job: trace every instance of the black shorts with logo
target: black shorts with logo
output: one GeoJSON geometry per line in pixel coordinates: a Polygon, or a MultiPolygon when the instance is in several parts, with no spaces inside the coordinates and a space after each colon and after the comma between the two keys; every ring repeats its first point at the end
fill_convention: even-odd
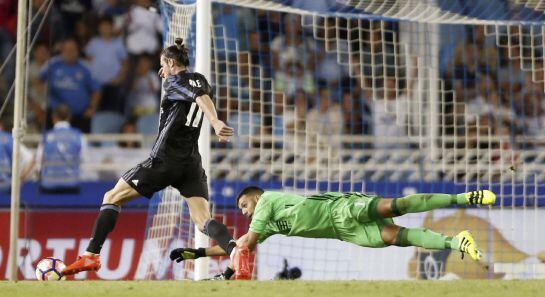
{"type": "Polygon", "coordinates": [[[168,186],[172,186],[179,190],[180,194],[186,198],[195,197],[202,197],[208,200],[208,192],[207,177],[200,161],[184,163],[170,163],[158,158],[149,158],[126,172],[122,177],[126,182],[140,194],[150,199],[154,193],[163,189],[168,186]]]}

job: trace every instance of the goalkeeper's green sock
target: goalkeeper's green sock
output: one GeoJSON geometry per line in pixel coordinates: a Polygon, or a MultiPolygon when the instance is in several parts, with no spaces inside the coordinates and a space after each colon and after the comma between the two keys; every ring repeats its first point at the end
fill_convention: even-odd
{"type": "Polygon", "coordinates": [[[414,213],[423,212],[439,208],[443,208],[452,205],[465,205],[468,203],[464,193],[456,195],[446,194],[415,194],[406,196],[402,198],[394,199],[392,205],[392,212],[398,216],[408,213],[414,213]]]}
{"type": "Polygon", "coordinates": [[[401,227],[399,231],[397,236],[395,245],[403,247],[410,246],[420,247],[428,249],[446,249],[459,250],[459,239],[456,237],[445,236],[428,229],[422,228],[407,228],[401,227]]]}

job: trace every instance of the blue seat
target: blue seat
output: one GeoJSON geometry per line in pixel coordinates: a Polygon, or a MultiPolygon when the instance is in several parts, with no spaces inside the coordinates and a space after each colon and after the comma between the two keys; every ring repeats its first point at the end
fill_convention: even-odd
{"type": "Polygon", "coordinates": [[[120,133],[121,128],[125,121],[125,117],[119,113],[106,111],[107,112],[97,112],[93,117],[91,123],[91,133],[97,134],[114,133],[120,133]]]}
{"type": "Polygon", "coordinates": [[[150,115],[146,115],[139,118],[136,124],[136,128],[138,133],[147,134],[155,134],[158,132],[159,120],[159,115],[157,114],[148,114],[150,115]]]}

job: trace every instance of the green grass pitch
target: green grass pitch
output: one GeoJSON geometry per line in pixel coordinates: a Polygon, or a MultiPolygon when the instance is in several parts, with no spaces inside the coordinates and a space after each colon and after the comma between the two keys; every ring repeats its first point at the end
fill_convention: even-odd
{"type": "Polygon", "coordinates": [[[180,281],[75,281],[53,282],[22,281],[17,283],[4,281],[0,283],[0,297],[46,297],[71,296],[108,297],[126,296],[131,297],[157,296],[164,297],[174,296],[193,297],[203,296],[262,297],[272,296],[293,297],[305,296],[318,297],[345,297],[350,296],[367,297],[383,297],[387,296],[398,297],[453,297],[457,296],[470,297],[540,297],[545,296],[545,280],[521,281],[507,281],[489,280],[470,281],[461,280],[457,281],[341,281],[337,282],[329,281],[265,281],[261,282],[253,281],[214,281],[202,282],[180,281]]]}

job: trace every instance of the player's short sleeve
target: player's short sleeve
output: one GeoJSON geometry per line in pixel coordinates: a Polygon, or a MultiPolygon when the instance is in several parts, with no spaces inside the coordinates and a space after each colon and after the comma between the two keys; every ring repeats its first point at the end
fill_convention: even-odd
{"type": "Polygon", "coordinates": [[[255,209],[250,226],[249,230],[255,233],[264,234],[266,230],[266,224],[270,221],[272,213],[272,205],[271,200],[264,197],[262,197],[258,202],[255,209]]]}
{"type": "Polygon", "coordinates": [[[194,102],[196,98],[195,93],[190,89],[187,86],[183,85],[178,81],[177,76],[173,75],[168,77],[164,80],[163,87],[165,94],[165,99],[179,101],[185,101],[194,102]]]}
{"type": "Polygon", "coordinates": [[[188,76],[184,76],[181,81],[179,75],[173,75],[166,78],[163,84],[163,87],[165,91],[165,99],[195,102],[198,97],[204,95],[208,95],[212,97],[211,87],[205,77],[201,74],[197,73],[192,73],[194,74],[188,76]]]}

